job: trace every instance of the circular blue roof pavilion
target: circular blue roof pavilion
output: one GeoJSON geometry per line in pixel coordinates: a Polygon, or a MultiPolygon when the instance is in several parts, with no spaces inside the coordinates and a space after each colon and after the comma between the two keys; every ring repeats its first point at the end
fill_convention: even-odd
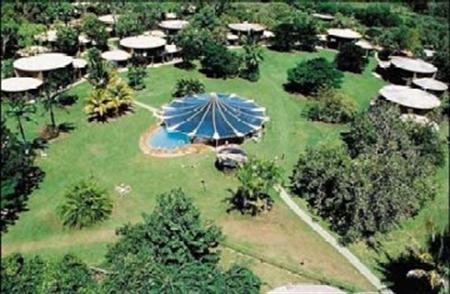
{"type": "Polygon", "coordinates": [[[203,93],[172,100],[169,104],[162,107],[162,117],[168,131],[178,131],[189,135],[191,138],[196,137],[211,140],[217,140],[241,137],[251,134],[261,129],[264,123],[268,119],[265,114],[265,108],[259,106],[252,100],[247,100],[234,94],[203,93]]]}

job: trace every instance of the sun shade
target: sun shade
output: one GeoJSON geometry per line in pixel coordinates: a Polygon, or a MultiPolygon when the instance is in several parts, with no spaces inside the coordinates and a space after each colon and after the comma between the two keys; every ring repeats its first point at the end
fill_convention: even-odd
{"type": "Polygon", "coordinates": [[[169,131],[180,131],[192,137],[198,137],[217,140],[221,139],[241,137],[252,133],[261,129],[262,125],[268,119],[265,115],[265,108],[258,106],[254,101],[244,99],[233,94],[204,93],[173,100],[171,103],[162,107],[163,119],[169,131]]]}

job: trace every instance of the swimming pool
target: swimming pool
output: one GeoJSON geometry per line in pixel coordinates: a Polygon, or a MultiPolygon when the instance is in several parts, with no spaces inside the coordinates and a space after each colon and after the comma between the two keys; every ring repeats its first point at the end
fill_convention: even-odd
{"type": "Polygon", "coordinates": [[[149,146],[153,148],[166,149],[174,149],[190,144],[190,140],[189,136],[185,135],[184,133],[178,132],[168,132],[165,127],[161,127],[156,131],[151,135],[150,135],[147,142],[149,146]]]}

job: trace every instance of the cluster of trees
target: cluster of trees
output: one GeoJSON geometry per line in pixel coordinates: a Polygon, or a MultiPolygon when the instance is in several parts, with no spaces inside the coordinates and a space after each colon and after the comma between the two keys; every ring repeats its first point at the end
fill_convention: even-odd
{"type": "Polygon", "coordinates": [[[107,63],[101,59],[99,50],[95,48],[91,48],[88,52],[88,76],[87,78],[93,87],[90,94],[86,100],[84,110],[89,116],[89,120],[94,120],[105,121],[109,118],[121,115],[125,113],[131,108],[133,99],[133,90],[123,81],[121,79],[116,70],[112,69],[107,63]]]}
{"type": "Polygon", "coordinates": [[[203,83],[199,80],[195,79],[179,79],[181,80],[177,80],[177,82],[172,93],[173,98],[174,97],[182,97],[205,92],[205,87],[203,83]]]}
{"type": "Polygon", "coordinates": [[[135,53],[132,57],[128,67],[127,78],[128,76],[128,85],[132,87],[135,90],[140,90],[144,88],[145,88],[144,78],[148,75],[146,68],[146,66],[145,57],[138,55],[135,53]]]}
{"type": "Polygon", "coordinates": [[[434,197],[435,187],[432,178],[436,166],[444,163],[444,156],[443,146],[438,134],[431,126],[402,122],[399,118],[399,110],[392,106],[380,104],[358,115],[350,125],[350,130],[342,135],[346,146],[325,146],[309,148],[300,157],[294,169],[291,180],[293,192],[304,198],[317,213],[330,222],[331,228],[340,234],[345,242],[371,237],[378,232],[385,232],[401,221],[416,214],[426,201],[434,197]]]}
{"type": "Polygon", "coordinates": [[[321,57],[299,62],[294,68],[288,69],[287,74],[287,83],[285,87],[288,91],[299,92],[306,95],[313,95],[318,93],[322,89],[331,89],[338,88],[341,86],[343,75],[340,71],[336,69],[335,65],[322,57],[321,57]]]}
{"type": "Polygon", "coordinates": [[[274,28],[274,32],[275,36],[273,40],[273,46],[279,50],[285,51],[289,51],[296,48],[307,51],[314,51],[316,46],[319,41],[317,35],[319,32],[319,28],[316,20],[310,14],[298,12],[294,12],[282,18],[274,28]]]}
{"type": "Polygon", "coordinates": [[[33,164],[35,154],[26,141],[22,141],[6,126],[6,122],[2,119],[0,123],[0,144],[1,157],[0,157],[2,169],[0,180],[1,191],[0,220],[0,232],[6,231],[8,225],[10,225],[17,219],[17,213],[24,209],[26,199],[29,194],[39,183],[42,180],[44,173],[37,167],[33,164]]]}
{"type": "Polygon", "coordinates": [[[127,225],[117,230],[120,239],[109,248],[106,256],[105,269],[96,272],[74,256],[68,255],[56,261],[46,261],[38,257],[26,258],[18,254],[3,258],[1,264],[2,292],[7,293],[43,292],[48,293],[176,293],[194,292],[199,293],[259,293],[261,282],[250,270],[239,265],[233,265],[225,271],[218,266],[219,258],[218,247],[222,238],[222,233],[218,227],[202,221],[199,210],[181,190],[174,190],[159,196],[154,211],[149,215],[144,215],[144,222],[133,225],[127,225]]]}
{"type": "Polygon", "coordinates": [[[339,51],[335,59],[336,66],[339,70],[346,71],[350,71],[356,73],[361,73],[364,69],[368,63],[368,59],[365,55],[365,50],[358,46],[352,43],[348,43],[341,46],[339,51]]]}
{"type": "Polygon", "coordinates": [[[347,123],[351,121],[354,117],[357,111],[357,106],[353,99],[341,91],[330,89],[324,89],[319,91],[314,100],[307,110],[307,117],[312,120],[317,121],[321,121],[329,123],[347,123]]]}

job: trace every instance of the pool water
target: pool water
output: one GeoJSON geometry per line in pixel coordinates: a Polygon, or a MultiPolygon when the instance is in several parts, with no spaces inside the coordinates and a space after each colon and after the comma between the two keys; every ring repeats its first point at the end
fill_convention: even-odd
{"type": "Polygon", "coordinates": [[[153,148],[168,149],[174,149],[190,144],[190,140],[189,136],[185,135],[184,133],[178,132],[168,132],[165,127],[162,127],[157,130],[149,137],[148,141],[148,145],[153,148]]]}

